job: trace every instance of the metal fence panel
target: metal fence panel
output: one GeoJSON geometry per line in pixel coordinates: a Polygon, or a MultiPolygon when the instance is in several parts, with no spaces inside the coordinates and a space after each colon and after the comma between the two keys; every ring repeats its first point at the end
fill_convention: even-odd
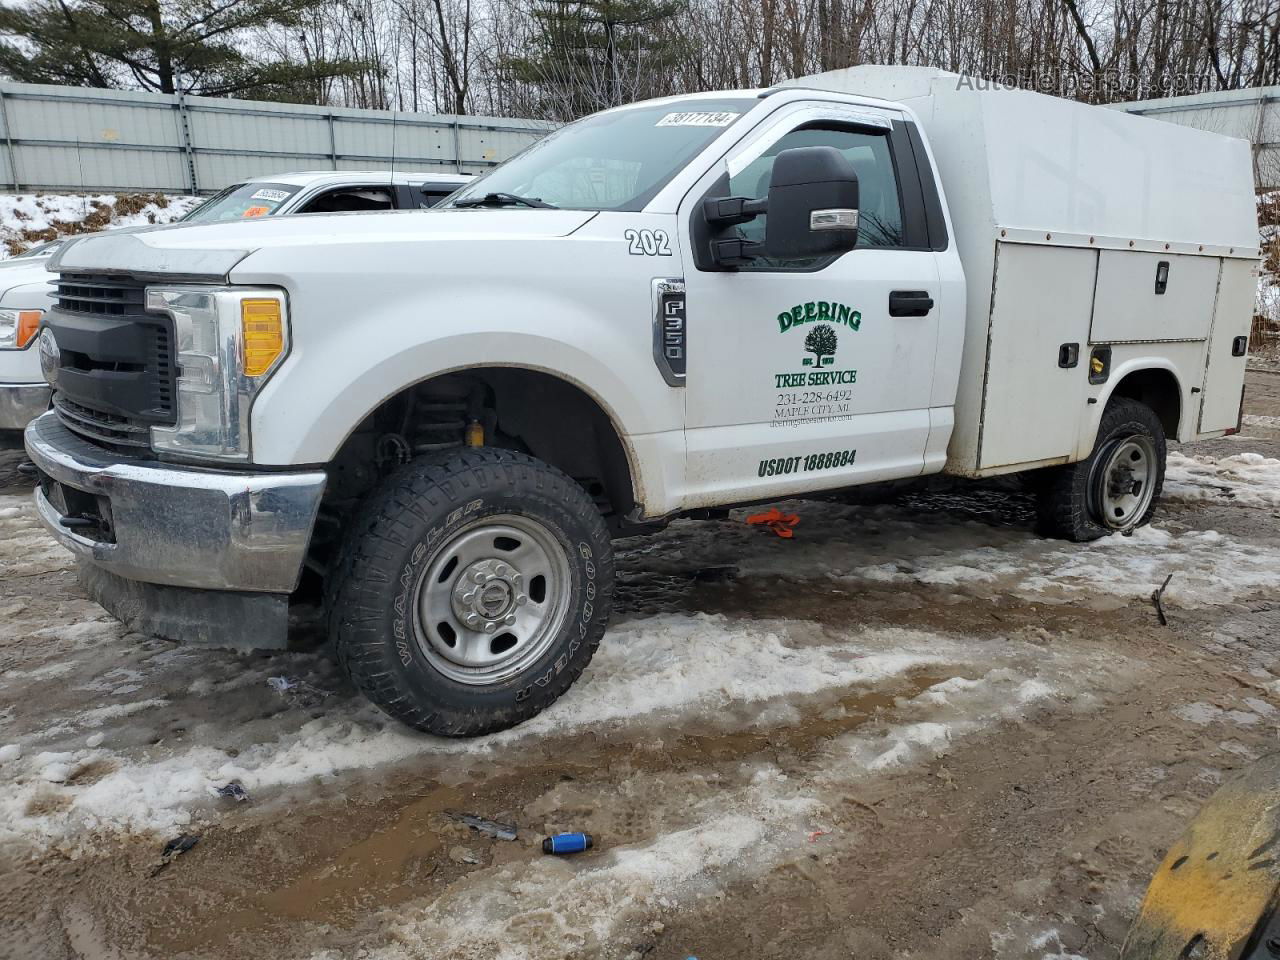
{"type": "Polygon", "coordinates": [[[212,192],[249,177],[298,170],[367,168],[479,173],[501,162],[553,129],[554,124],[528,120],[366,110],[0,82],[0,184],[15,192],[41,190],[212,192]]]}
{"type": "Polygon", "coordinates": [[[1253,147],[1256,187],[1261,190],[1280,189],[1280,87],[1268,87],[1223,91],[1110,105],[1115,109],[1249,141],[1253,147]]]}

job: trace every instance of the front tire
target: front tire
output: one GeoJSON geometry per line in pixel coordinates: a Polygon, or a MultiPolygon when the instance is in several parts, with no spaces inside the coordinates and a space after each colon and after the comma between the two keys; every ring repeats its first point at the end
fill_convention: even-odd
{"type": "Polygon", "coordinates": [[[474,736],[505,729],[529,719],[561,696],[585,669],[603,635],[611,609],[613,561],[608,531],[590,496],[562,472],[519,452],[487,448],[461,451],[444,459],[427,458],[405,465],[374,493],[348,536],[332,592],[330,631],[341,664],[359,690],[389,715],[422,731],[447,736],[474,736]]]}
{"type": "Polygon", "coordinates": [[[1094,449],[1089,457],[1077,463],[1044,471],[1043,482],[1038,485],[1037,502],[1040,530],[1047,535],[1078,542],[1092,541],[1114,533],[1127,533],[1150,521],[1161,493],[1165,472],[1166,440],[1161,421],[1147,405],[1128,398],[1115,398],[1109,403],[1101,419],[1094,449]]]}

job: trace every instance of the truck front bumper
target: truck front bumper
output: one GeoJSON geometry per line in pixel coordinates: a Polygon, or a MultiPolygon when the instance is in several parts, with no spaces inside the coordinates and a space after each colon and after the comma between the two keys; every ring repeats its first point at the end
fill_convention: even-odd
{"type": "Polygon", "coordinates": [[[51,388],[46,384],[0,383],[0,430],[22,430],[34,419],[48,410],[51,396],[51,388]]]}
{"type": "Polygon", "coordinates": [[[239,646],[270,647],[282,645],[282,637],[261,638],[266,642],[233,642],[221,625],[208,623],[225,606],[240,613],[230,619],[248,624],[274,599],[274,615],[257,623],[258,631],[280,633],[285,622],[281,605],[297,584],[326,480],[324,472],[274,473],[197,469],[126,456],[86,442],[65,428],[51,411],[30,422],[25,433],[26,451],[40,473],[34,501],[49,532],[81,561],[83,579],[95,598],[130,626],[177,639],[193,639],[239,646]]]}

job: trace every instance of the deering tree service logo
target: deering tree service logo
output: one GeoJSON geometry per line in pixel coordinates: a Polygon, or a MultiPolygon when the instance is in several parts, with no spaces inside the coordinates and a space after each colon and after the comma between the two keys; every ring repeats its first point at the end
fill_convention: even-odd
{"type": "Polygon", "coordinates": [[[855,333],[861,328],[861,313],[847,305],[831,301],[812,301],[796,305],[776,316],[781,334],[803,327],[808,328],[802,344],[804,354],[799,364],[808,369],[804,372],[775,374],[775,388],[787,388],[856,383],[856,369],[826,369],[836,365],[840,340],[836,328],[842,326],[855,333]]]}

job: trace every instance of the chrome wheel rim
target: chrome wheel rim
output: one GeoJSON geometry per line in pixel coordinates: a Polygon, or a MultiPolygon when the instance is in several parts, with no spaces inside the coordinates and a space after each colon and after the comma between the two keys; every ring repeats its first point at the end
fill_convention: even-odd
{"type": "Polygon", "coordinates": [[[1157,459],[1154,441],[1139,434],[1114,442],[1097,464],[1090,484],[1095,515],[1103,525],[1113,530],[1122,530],[1136,525],[1146,513],[1154,496],[1157,467],[1157,459]]]}
{"type": "Polygon", "coordinates": [[[454,534],[428,561],[414,593],[414,628],[419,649],[436,670],[454,681],[478,686],[499,683],[522,672],[544,655],[561,629],[568,614],[571,577],[567,553],[556,536],[543,524],[526,516],[500,515],[480,519],[454,534]]]}

